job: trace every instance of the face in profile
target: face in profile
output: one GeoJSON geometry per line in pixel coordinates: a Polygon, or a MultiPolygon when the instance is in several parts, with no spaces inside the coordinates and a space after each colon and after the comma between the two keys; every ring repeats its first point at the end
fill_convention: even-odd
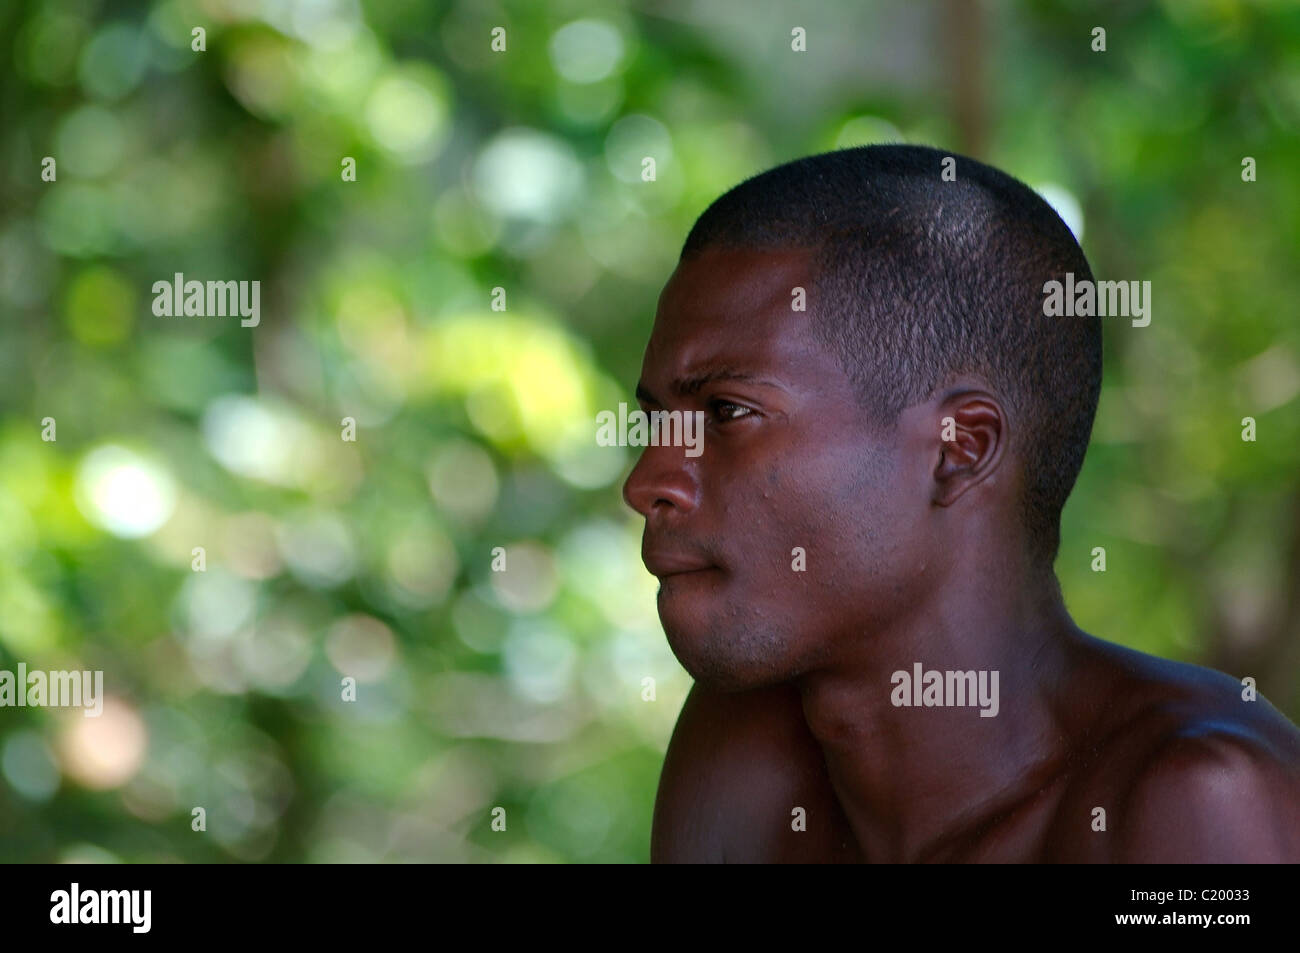
{"type": "Polygon", "coordinates": [[[661,295],[637,390],[642,410],[703,411],[706,422],[702,454],[691,458],[681,446],[646,447],[624,486],[624,498],[646,519],[642,555],[647,567],[660,581],[658,611],[670,645],[681,664],[698,680],[724,691],[758,687],[834,666],[906,605],[924,577],[923,532],[925,466],[922,454],[907,454],[907,432],[884,430],[858,397],[840,362],[809,332],[816,310],[792,311],[792,289],[813,287],[809,258],[805,252],[711,249],[680,263],[661,295]]]}

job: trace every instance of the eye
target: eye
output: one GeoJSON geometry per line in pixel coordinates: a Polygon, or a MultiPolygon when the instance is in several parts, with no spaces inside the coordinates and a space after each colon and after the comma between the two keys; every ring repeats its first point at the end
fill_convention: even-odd
{"type": "Polygon", "coordinates": [[[717,399],[709,401],[709,406],[715,419],[722,424],[753,414],[752,409],[726,400],[717,399]]]}

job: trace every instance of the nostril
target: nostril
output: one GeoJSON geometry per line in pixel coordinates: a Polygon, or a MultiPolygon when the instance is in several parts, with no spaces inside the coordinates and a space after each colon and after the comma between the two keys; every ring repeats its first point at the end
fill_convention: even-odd
{"type": "Polygon", "coordinates": [[[657,453],[652,449],[646,449],[623,484],[622,496],[626,504],[643,516],[648,517],[651,512],[667,507],[674,509],[687,510],[693,508],[697,490],[695,477],[690,467],[682,466],[680,458],[669,454],[657,453]]]}

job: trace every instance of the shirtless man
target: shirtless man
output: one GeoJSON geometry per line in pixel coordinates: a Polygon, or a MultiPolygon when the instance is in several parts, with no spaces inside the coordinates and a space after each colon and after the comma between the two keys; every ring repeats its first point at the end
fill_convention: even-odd
{"type": "Polygon", "coordinates": [[[1089,636],[1072,623],[1053,572],[1061,510],[1082,464],[1101,385],[1100,319],[1044,316],[1044,283],[1093,277],[1070,230],[1038,195],[995,169],[958,157],[955,182],[940,176],[946,154],[914,146],[875,146],[805,158],[750,179],[716,201],[696,223],[659,304],[637,391],[643,410],[704,411],[706,426],[701,456],[670,446],[647,446],[623,488],[626,502],[646,518],[642,558],[659,581],[658,610],[673,653],[695,680],[669,745],[654,812],[652,861],[1085,862],[1300,862],[1300,730],[1227,674],[1145,655],[1089,636]],[[920,665],[925,672],[986,674],[998,700],[980,707],[949,692],[905,684],[920,665]]]}

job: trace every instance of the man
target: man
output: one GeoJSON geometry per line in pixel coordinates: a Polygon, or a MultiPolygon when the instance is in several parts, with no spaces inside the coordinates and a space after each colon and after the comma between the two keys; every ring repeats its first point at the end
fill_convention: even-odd
{"type": "Polygon", "coordinates": [[[643,411],[701,411],[707,424],[701,456],[673,446],[647,446],[623,488],[626,501],[646,518],[643,560],[660,582],[657,607],[672,650],[695,680],[667,752],[655,810],[651,852],[653,861],[1223,862],[1300,860],[1300,732],[1265,701],[1222,673],[1156,658],[1093,638],[1073,625],[1053,573],[1061,510],[1081,466],[1099,395],[1102,353],[1098,318],[1045,316],[1044,285],[1054,280],[1092,281],[1090,268],[1068,227],[1032,189],[983,164],[917,146],[873,146],[806,158],[753,177],[717,200],[697,221],[660,299],[637,390],[643,411]]]}

